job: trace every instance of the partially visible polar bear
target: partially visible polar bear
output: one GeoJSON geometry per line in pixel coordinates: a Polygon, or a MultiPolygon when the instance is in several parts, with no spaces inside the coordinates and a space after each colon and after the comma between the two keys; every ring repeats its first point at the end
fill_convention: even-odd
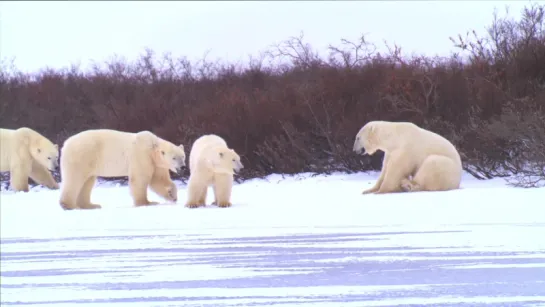
{"type": "Polygon", "coordinates": [[[224,140],[220,137],[216,135],[211,134],[202,136],[196,140],[193,144],[190,152],[189,161],[190,176],[188,182],[187,202],[186,207],[193,208],[205,206],[208,186],[212,185],[215,197],[214,204],[220,207],[231,207],[230,197],[234,178],[234,173],[240,171],[243,167],[239,156],[234,150],[229,148],[224,140]]]}
{"type": "Polygon", "coordinates": [[[58,145],[53,143],[41,134],[27,127],[23,127],[15,130],[7,129],[0,129],[0,144],[1,148],[0,171],[5,172],[10,171],[10,187],[14,190],[28,192],[29,190],[28,179],[29,177],[34,181],[51,189],[58,189],[59,185],[55,180],[50,172],[54,170],[58,167],[58,158],[59,154],[58,145]]]}
{"type": "Polygon", "coordinates": [[[84,131],[72,136],[66,140],[62,148],[60,161],[62,182],[61,187],[60,205],[64,210],[77,209],[94,209],[101,208],[100,204],[92,204],[90,200],[91,191],[98,177],[115,177],[128,176],[130,192],[135,206],[154,205],[158,202],[150,202],[147,197],[147,187],[168,201],[177,201],[177,188],[170,178],[169,169],[176,173],[185,163],[185,154],[183,145],[177,146],[160,138],[148,131],[144,131],[137,133],[131,133],[107,129],[97,129],[84,131]]]}
{"type": "Polygon", "coordinates": [[[462,164],[460,156],[453,144],[443,137],[435,133],[419,127],[412,123],[406,122],[371,121],[362,127],[356,137],[353,150],[357,152],[372,155],[378,150],[385,152],[381,173],[374,187],[364,191],[363,194],[374,193],[380,194],[385,193],[419,191],[445,191],[459,188],[462,174],[462,164]]]}

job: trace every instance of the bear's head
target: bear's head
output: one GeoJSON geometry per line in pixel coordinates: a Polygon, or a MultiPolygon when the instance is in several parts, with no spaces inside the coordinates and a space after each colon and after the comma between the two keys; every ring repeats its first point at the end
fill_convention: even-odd
{"type": "Polygon", "coordinates": [[[215,173],[223,173],[232,174],[240,171],[244,167],[242,163],[239,155],[232,149],[228,148],[224,146],[216,146],[210,151],[210,155],[208,160],[215,173]]]}
{"type": "Polygon", "coordinates": [[[353,147],[353,151],[359,154],[360,153],[364,154],[373,155],[377,150],[382,149],[378,147],[380,145],[378,136],[379,128],[377,122],[371,121],[362,127],[357,134],[353,147]]]}
{"type": "Polygon", "coordinates": [[[384,152],[388,152],[394,150],[399,147],[400,139],[403,140],[404,132],[406,128],[407,124],[405,123],[381,121],[370,121],[360,129],[356,137],[353,147],[353,152],[373,155],[378,149],[384,152]]]}
{"type": "Polygon", "coordinates": [[[59,152],[58,145],[53,143],[46,138],[40,137],[35,139],[31,142],[30,151],[32,157],[40,164],[49,170],[54,171],[58,167],[59,163],[58,164],[59,152]]]}
{"type": "Polygon", "coordinates": [[[158,150],[161,157],[165,166],[169,168],[173,172],[177,173],[186,165],[185,163],[186,157],[185,153],[184,146],[181,144],[177,146],[167,141],[161,140],[158,150]]]}

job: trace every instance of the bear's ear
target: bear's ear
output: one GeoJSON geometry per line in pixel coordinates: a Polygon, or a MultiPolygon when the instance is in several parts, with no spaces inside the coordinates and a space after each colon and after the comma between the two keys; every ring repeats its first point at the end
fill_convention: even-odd
{"type": "Polygon", "coordinates": [[[181,144],[177,146],[182,149],[183,150],[184,150],[184,146],[181,144]]]}

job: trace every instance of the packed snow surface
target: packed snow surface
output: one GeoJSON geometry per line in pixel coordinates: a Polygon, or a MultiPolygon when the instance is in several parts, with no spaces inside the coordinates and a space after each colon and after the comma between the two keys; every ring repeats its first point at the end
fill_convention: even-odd
{"type": "MultiPolygon", "coordinates": [[[[502,179],[481,181],[465,176],[460,191],[365,195],[360,193],[375,183],[378,173],[349,175],[311,176],[306,174],[289,177],[275,176],[234,185],[231,208],[208,207],[193,209],[185,208],[186,186],[179,182],[178,203],[138,208],[133,207],[127,186],[99,183],[93,191],[92,202],[104,206],[99,210],[63,211],[58,204],[59,192],[37,187],[26,193],[1,191],[1,306],[71,306],[79,304],[86,306],[290,306],[334,307],[350,306],[545,306],[545,188],[527,189],[508,187],[502,179]]],[[[150,192],[150,199],[160,201],[159,197],[150,192]]],[[[208,204],[214,199],[209,189],[208,204]]]]}

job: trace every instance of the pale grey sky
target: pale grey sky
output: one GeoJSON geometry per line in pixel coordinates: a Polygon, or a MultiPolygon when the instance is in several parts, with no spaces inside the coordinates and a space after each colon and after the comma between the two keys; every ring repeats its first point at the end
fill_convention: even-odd
{"type": "Polygon", "coordinates": [[[491,23],[494,6],[502,15],[507,4],[510,8],[510,15],[519,16],[522,9],[530,1],[287,1],[177,1],[127,1],[119,2],[111,1],[13,2],[1,1],[0,6],[0,57],[4,59],[15,58],[15,65],[23,71],[34,71],[47,66],[57,68],[80,62],[84,68],[92,60],[101,61],[115,54],[122,55],[132,61],[148,47],[159,53],[171,52],[173,56],[187,56],[191,59],[199,59],[209,50],[209,57],[233,61],[246,59],[273,44],[304,32],[306,41],[323,52],[329,43],[337,44],[341,38],[355,40],[363,33],[367,33],[367,38],[382,48],[384,40],[401,45],[406,52],[447,55],[454,49],[448,38],[472,29],[482,32],[491,23]]]}

